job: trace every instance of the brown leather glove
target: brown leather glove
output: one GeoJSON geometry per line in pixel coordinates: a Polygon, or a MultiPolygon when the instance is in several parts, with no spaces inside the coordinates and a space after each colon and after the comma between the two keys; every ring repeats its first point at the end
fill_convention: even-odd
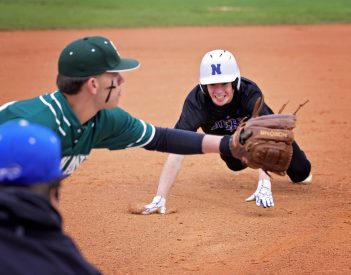
{"type": "Polygon", "coordinates": [[[263,105],[263,99],[259,98],[256,103],[252,118],[241,123],[232,137],[231,150],[233,156],[239,159],[249,167],[256,169],[260,168],[266,171],[275,173],[280,175],[284,175],[290,164],[293,152],[292,143],[294,139],[293,130],[296,125],[296,115],[280,114],[265,115],[260,117],[256,117],[263,105]]]}

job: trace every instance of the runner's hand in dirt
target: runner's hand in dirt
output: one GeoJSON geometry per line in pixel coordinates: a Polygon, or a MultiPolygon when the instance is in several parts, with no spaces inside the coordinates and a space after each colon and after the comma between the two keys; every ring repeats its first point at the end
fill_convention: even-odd
{"type": "Polygon", "coordinates": [[[155,196],[150,204],[148,204],[144,206],[144,211],[141,213],[144,215],[153,214],[151,213],[165,214],[166,212],[166,199],[161,196],[155,196]]]}
{"type": "Polygon", "coordinates": [[[248,197],[245,201],[249,202],[252,201],[256,201],[256,205],[265,208],[269,208],[274,206],[273,196],[272,195],[271,188],[271,184],[270,180],[264,179],[260,179],[256,190],[252,195],[248,197]]]}

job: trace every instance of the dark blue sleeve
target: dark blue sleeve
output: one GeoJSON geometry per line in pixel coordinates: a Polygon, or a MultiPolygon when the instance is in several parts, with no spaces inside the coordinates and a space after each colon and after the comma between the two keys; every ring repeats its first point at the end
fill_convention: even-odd
{"type": "Polygon", "coordinates": [[[202,141],[204,137],[204,134],[197,133],[189,131],[177,129],[163,128],[159,127],[155,127],[155,135],[151,142],[147,144],[144,148],[148,150],[154,150],[164,152],[187,155],[192,154],[202,154],[202,141]]]}
{"type": "MultiPolygon", "coordinates": [[[[202,143],[204,136],[204,134],[197,133],[189,131],[177,129],[164,128],[156,127],[155,135],[151,142],[144,147],[145,149],[149,150],[153,150],[172,153],[185,155],[198,154],[203,154],[202,147],[202,143]]],[[[232,136],[228,135],[224,135],[220,143],[219,150],[221,155],[232,156],[230,148],[231,140],[232,136]]]]}
{"type": "Polygon", "coordinates": [[[300,148],[296,142],[295,140],[292,144],[293,150],[292,160],[291,160],[287,173],[291,180],[296,183],[302,181],[306,179],[310,173],[311,169],[311,164],[309,160],[307,158],[305,153],[300,148]]]}

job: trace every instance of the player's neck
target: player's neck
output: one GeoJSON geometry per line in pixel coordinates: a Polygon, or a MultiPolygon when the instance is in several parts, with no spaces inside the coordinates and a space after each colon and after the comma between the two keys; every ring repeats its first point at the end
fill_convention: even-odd
{"type": "Polygon", "coordinates": [[[81,124],[85,123],[93,117],[94,117],[99,110],[94,106],[94,104],[89,97],[85,96],[85,94],[83,93],[77,93],[79,94],[71,95],[66,95],[66,98],[70,106],[77,117],[81,124]]]}

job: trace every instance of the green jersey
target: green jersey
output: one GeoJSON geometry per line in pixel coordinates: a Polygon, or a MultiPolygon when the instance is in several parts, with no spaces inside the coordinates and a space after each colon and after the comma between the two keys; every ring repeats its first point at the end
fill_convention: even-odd
{"type": "Polygon", "coordinates": [[[99,111],[95,116],[85,123],[81,124],[70,106],[64,96],[59,90],[55,92],[27,100],[10,102],[0,106],[0,124],[13,119],[25,119],[29,121],[43,125],[55,131],[61,137],[62,151],[61,167],[65,174],[71,174],[87,157],[93,148],[106,148],[112,150],[117,150],[132,147],[142,147],[148,144],[154,136],[156,127],[141,120],[137,119],[118,107],[111,109],[99,111]]]}

